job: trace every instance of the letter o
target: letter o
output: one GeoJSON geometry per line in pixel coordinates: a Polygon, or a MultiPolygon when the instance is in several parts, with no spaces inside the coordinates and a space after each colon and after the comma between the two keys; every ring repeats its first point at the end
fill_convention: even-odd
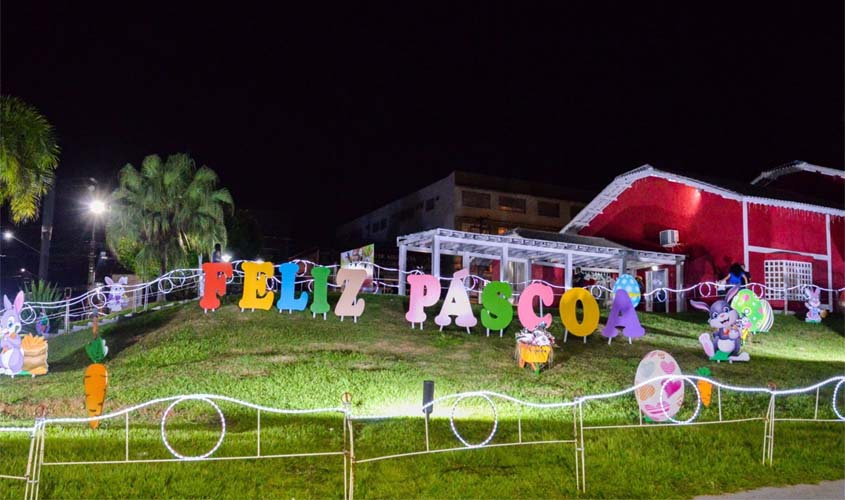
{"type": "Polygon", "coordinates": [[[570,332],[574,335],[581,337],[587,336],[591,334],[597,329],[599,321],[599,307],[597,302],[590,292],[581,287],[568,290],[563,296],[559,305],[560,314],[565,327],[570,332]],[[576,310],[576,305],[579,300],[582,304],[584,313],[583,322],[578,321],[576,310]]]}

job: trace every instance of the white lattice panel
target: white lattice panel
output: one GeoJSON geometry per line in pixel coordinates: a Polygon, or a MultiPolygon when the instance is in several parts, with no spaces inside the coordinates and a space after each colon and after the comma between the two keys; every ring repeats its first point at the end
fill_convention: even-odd
{"type": "Polygon", "coordinates": [[[801,288],[792,288],[801,285],[812,285],[812,264],[808,262],[804,262],[787,260],[766,260],[764,263],[764,282],[766,286],[766,300],[784,300],[784,290],[789,289],[786,295],[787,300],[804,300],[804,295],[801,288]]]}

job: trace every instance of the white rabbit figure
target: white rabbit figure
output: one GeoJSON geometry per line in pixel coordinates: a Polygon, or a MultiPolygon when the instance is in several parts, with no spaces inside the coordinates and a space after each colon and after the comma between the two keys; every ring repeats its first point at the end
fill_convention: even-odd
{"type": "Polygon", "coordinates": [[[820,323],[822,319],[821,317],[820,302],[820,289],[807,287],[808,288],[804,288],[804,292],[807,297],[805,304],[808,310],[805,320],[805,322],[812,323],[820,323]]]}
{"type": "Polygon", "coordinates": [[[105,278],[105,282],[109,287],[109,294],[105,305],[108,307],[110,312],[116,312],[121,311],[127,302],[123,296],[125,292],[124,286],[129,282],[126,276],[120,278],[117,282],[113,281],[110,276],[105,278]]]}

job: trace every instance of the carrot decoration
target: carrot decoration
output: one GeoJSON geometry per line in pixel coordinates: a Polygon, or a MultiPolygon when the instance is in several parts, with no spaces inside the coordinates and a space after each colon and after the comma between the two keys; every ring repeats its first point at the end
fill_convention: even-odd
{"type": "MultiPolygon", "coordinates": [[[[94,339],[85,346],[85,351],[93,362],[84,372],[84,382],[85,404],[89,417],[94,417],[102,414],[106,395],[106,390],[108,383],[108,372],[106,366],[101,363],[108,351],[105,340],[98,336],[98,315],[96,311],[92,324],[94,339]]],[[[99,425],[99,420],[89,421],[89,426],[93,429],[97,429],[99,425]]]]}
{"type": "MultiPolygon", "coordinates": [[[[709,407],[712,397],[712,389],[713,387],[711,383],[704,380],[698,380],[697,385],[701,398],[701,402],[705,407],[709,407]]],[[[711,377],[711,371],[707,367],[703,367],[698,369],[698,375],[704,377],[711,377]]]]}
{"type": "MultiPolygon", "coordinates": [[[[105,365],[98,363],[93,363],[86,368],[84,377],[85,403],[89,417],[93,417],[101,415],[103,411],[103,407],[106,395],[106,390],[108,382],[108,373],[105,365]]],[[[89,426],[93,429],[97,429],[100,420],[94,420],[89,422],[89,426]]]]}

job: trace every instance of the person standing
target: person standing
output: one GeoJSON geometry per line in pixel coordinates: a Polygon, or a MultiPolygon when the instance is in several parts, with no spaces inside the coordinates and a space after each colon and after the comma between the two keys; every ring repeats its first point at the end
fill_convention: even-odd
{"type": "Polygon", "coordinates": [[[214,263],[222,262],[222,252],[220,243],[216,243],[214,247],[214,250],[211,256],[211,261],[214,263]]]}

